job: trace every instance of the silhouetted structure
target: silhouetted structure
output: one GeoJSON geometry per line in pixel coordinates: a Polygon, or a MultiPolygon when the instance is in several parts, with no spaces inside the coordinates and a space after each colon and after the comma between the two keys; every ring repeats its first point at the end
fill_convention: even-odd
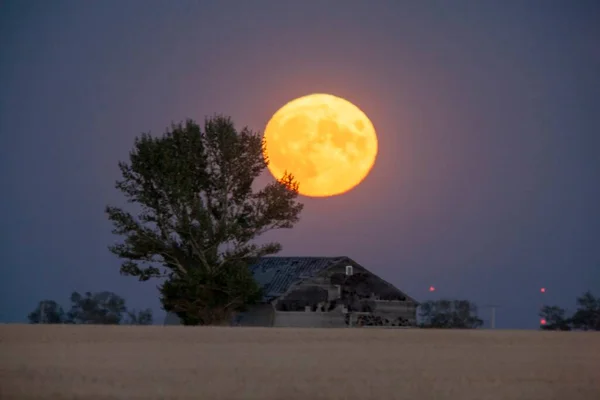
{"type": "MultiPolygon", "coordinates": [[[[264,291],[261,303],[250,306],[246,312],[236,314],[231,324],[243,326],[333,327],[352,326],[416,326],[416,310],[419,303],[414,299],[360,265],[348,257],[265,257],[250,268],[254,277],[264,291]]],[[[168,314],[164,324],[168,325],[179,324],[179,318],[173,314],[168,314]]]]}

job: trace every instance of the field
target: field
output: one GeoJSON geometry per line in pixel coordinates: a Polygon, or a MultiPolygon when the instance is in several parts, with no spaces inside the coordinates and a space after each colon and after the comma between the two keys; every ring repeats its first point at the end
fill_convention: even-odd
{"type": "Polygon", "coordinates": [[[459,400],[600,399],[600,334],[522,331],[457,331],[370,329],[322,329],[229,328],[57,326],[0,325],[0,399],[7,399],[228,399],[286,400],[365,399],[454,399],[459,400]]]}

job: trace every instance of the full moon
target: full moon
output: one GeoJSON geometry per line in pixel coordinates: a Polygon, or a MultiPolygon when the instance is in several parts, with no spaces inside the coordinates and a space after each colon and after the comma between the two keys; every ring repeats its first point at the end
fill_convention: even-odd
{"type": "Polygon", "coordinates": [[[326,197],[338,195],[347,192],[363,181],[373,166],[377,155],[378,145],[375,129],[368,117],[358,107],[346,100],[329,94],[311,94],[291,101],[276,111],[266,126],[264,134],[265,144],[264,156],[269,160],[268,168],[276,179],[281,179],[285,171],[291,173],[299,183],[299,194],[311,197],[326,197]]]}

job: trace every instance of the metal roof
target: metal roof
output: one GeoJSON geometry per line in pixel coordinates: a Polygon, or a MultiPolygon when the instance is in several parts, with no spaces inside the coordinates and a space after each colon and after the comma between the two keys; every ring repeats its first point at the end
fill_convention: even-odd
{"type": "Polygon", "coordinates": [[[249,267],[256,281],[263,288],[263,301],[268,302],[284,294],[293,284],[305,279],[313,277],[332,266],[349,258],[345,257],[263,257],[254,265],[249,267]]]}

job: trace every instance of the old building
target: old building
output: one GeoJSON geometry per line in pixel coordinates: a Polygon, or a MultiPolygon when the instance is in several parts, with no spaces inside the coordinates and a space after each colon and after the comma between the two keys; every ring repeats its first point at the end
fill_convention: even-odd
{"type": "MultiPolygon", "coordinates": [[[[232,324],[242,326],[313,327],[378,326],[414,326],[416,322],[416,309],[418,302],[351,259],[347,257],[265,257],[251,268],[253,275],[262,288],[264,296],[261,303],[252,306],[245,312],[235,316],[232,324]]],[[[169,313],[165,321],[166,325],[179,324],[177,316],[169,313]]]]}

